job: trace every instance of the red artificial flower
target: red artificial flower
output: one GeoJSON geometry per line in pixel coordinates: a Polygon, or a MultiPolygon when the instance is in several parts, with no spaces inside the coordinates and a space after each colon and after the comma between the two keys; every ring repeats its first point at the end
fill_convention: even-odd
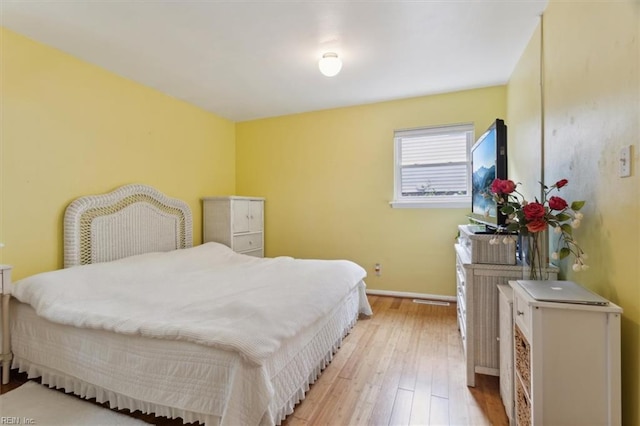
{"type": "Polygon", "coordinates": [[[534,233],[536,232],[540,232],[546,230],[547,226],[548,226],[546,221],[542,219],[536,219],[526,224],[527,230],[534,233]]]}
{"type": "Polygon", "coordinates": [[[491,186],[491,192],[495,194],[510,194],[515,190],[516,186],[514,182],[510,180],[494,179],[491,186]]]}
{"type": "Polygon", "coordinates": [[[502,182],[504,182],[500,179],[494,179],[493,183],[492,181],[491,187],[490,189],[492,193],[496,194],[500,194],[501,192],[502,186],[502,182]]]}
{"type": "Polygon", "coordinates": [[[559,189],[565,186],[568,182],[568,180],[566,179],[561,179],[560,181],[556,182],[555,186],[559,189]]]}
{"type": "Polygon", "coordinates": [[[509,180],[504,180],[503,183],[503,187],[502,189],[504,194],[509,194],[515,191],[516,185],[513,181],[509,180]]]}
{"type": "Polygon", "coordinates": [[[524,215],[527,221],[533,221],[544,218],[545,213],[545,209],[543,205],[537,202],[531,202],[526,205],[522,208],[524,215]]]}
{"type": "Polygon", "coordinates": [[[555,196],[551,196],[549,200],[549,207],[553,210],[559,210],[557,211],[563,210],[568,207],[568,204],[563,198],[555,196]]]}

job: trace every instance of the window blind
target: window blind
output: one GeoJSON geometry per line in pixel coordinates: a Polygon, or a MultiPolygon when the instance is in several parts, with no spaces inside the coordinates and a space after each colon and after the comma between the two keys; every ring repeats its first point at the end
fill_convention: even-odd
{"type": "Polygon", "coordinates": [[[395,131],[396,163],[396,200],[430,200],[454,197],[469,197],[469,150],[473,135],[473,125],[444,126],[440,127],[395,131]]]}

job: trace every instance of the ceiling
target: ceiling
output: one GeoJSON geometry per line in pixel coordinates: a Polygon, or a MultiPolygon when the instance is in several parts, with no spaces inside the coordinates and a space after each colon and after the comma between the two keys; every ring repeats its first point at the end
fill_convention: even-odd
{"type": "Polygon", "coordinates": [[[240,121],[505,84],[532,34],[546,5],[547,0],[433,0],[415,1],[299,0],[255,0],[251,1],[179,0],[0,0],[0,25],[130,79],[234,121],[240,121]],[[325,77],[318,71],[317,60],[327,51],[337,52],[343,61],[342,71],[334,78],[325,77]]]}

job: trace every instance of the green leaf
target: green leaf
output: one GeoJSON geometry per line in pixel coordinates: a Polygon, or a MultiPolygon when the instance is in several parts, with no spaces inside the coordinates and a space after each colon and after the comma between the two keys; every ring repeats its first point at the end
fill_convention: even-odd
{"type": "Polygon", "coordinates": [[[567,225],[566,223],[561,225],[561,228],[563,232],[569,235],[572,235],[573,228],[568,224],[567,225]]]}
{"type": "Polygon", "coordinates": [[[575,211],[579,211],[585,204],[585,201],[573,201],[571,205],[571,209],[575,211]]]}
{"type": "Polygon", "coordinates": [[[501,208],[501,212],[506,215],[509,215],[515,212],[515,208],[511,205],[505,205],[501,208]]]}
{"type": "Polygon", "coordinates": [[[559,254],[559,259],[563,259],[568,256],[571,252],[570,251],[567,247],[564,247],[560,249],[559,254]]]}
{"type": "Polygon", "coordinates": [[[507,226],[507,232],[515,232],[519,230],[519,226],[520,227],[518,223],[509,223],[507,226]]]}
{"type": "Polygon", "coordinates": [[[560,213],[556,215],[556,217],[557,221],[562,222],[566,221],[572,218],[571,217],[571,216],[565,213],[560,213]]]}

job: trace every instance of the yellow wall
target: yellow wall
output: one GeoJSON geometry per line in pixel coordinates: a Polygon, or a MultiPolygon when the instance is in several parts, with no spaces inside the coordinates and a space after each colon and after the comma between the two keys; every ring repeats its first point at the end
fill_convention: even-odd
{"type": "Polygon", "coordinates": [[[541,116],[540,61],[540,28],[538,27],[532,36],[516,68],[512,74],[507,89],[507,122],[509,126],[508,143],[508,176],[515,182],[526,184],[517,188],[528,200],[540,195],[541,186],[536,183],[542,181],[541,116]]]}
{"type": "Polygon", "coordinates": [[[338,109],[239,123],[236,128],[237,192],[242,195],[266,196],[266,253],[270,256],[284,255],[319,258],[345,258],[353,260],[365,267],[369,274],[367,285],[372,289],[443,295],[455,295],[455,259],[453,246],[458,224],[466,222],[467,209],[392,209],[389,204],[393,196],[394,130],[450,123],[475,122],[477,137],[497,118],[505,115],[506,87],[491,88],[338,109]],[[376,262],[382,264],[382,274],[377,278],[372,270],[376,262]]]}
{"type": "Polygon", "coordinates": [[[62,267],[62,219],[65,206],[78,195],[107,192],[125,183],[149,183],[166,194],[188,201],[194,214],[194,242],[201,242],[201,210],[199,200],[202,195],[234,193],[235,185],[235,130],[234,123],[93,66],[7,30],[0,29],[1,86],[0,145],[0,238],[7,246],[0,251],[0,262],[14,265],[14,278],[62,267]]]}
{"type": "Polygon", "coordinates": [[[586,219],[576,234],[590,256],[591,270],[577,275],[563,267],[563,275],[601,293],[623,307],[623,424],[640,425],[640,254],[638,140],[640,132],[640,49],[639,2],[632,0],[612,2],[570,2],[551,0],[544,17],[544,106],[539,97],[541,31],[538,27],[518,64],[508,86],[483,89],[239,123],[235,124],[5,30],[0,30],[0,102],[0,240],[8,245],[0,251],[0,262],[14,264],[16,278],[62,265],[62,217],[65,206],[78,195],[108,191],[124,183],[143,182],[190,203],[194,213],[194,239],[200,243],[201,223],[199,198],[206,194],[233,194],[266,196],[266,255],[352,259],[369,270],[368,286],[373,289],[446,295],[453,295],[455,286],[453,243],[456,225],[465,221],[466,209],[393,209],[388,205],[393,193],[393,130],[448,123],[475,122],[478,136],[495,117],[505,117],[509,126],[510,175],[521,182],[537,181],[543,164],[547,183],[566,177],[571,183],[562,193],[569,199],[584,198],[586,219]],[[617,178],[617,153],[623,145],[634,145],[632,178],[617,178]],[[544,162],[541,157],[541,106],[545,107],[544,162]],[[373,264],[382,263],[382,277],[374,277],[373,264]]]}
{"type": "MultiPolygon", "coordinates": [[[[571,2],[552,0],[543,17],[544,147],[544,165],[545,181],[551,183],[563,178],[569,179],[569,185],[561,191],[568,200],[583,199],[587,200],[584,223],[574,234],[589,256],[590,270],[576,274],[566,264],[562,264],[563,275],[609,298],[624,309],[622,321],[622,368],[623,424],[640,425],[640,207],[640,190],[638,137],[640,132],[640,4],[636,1],[600,2],[571,2]],[[633,177],[623,178],[618,177],[618,152],[624,145],[633,145],[633,177]]],[[[516,152],[528,152],[533,144],[540,144],[540,131],[535,129],[535,121],[540,119],[539,85],[540,27],[529,44],[508,84],[508,118],[510,126],[522,130],[510,147],[511,158],[520,160],[509,165],[518,173],[529,177],[527,157],[516,152]]]]}

